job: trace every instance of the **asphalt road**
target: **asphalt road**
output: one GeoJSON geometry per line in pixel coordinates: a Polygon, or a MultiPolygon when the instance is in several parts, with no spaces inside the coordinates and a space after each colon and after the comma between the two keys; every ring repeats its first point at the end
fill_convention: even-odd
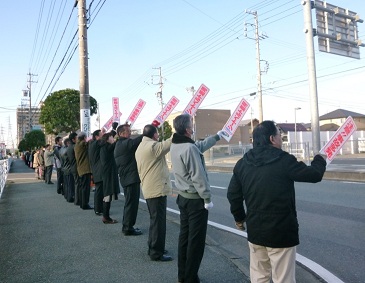
{"type": "MultiPolygon", "coordinates": [[[[323,181],[317,184],[296,183],[296,192],[298,216],[300,227],[300,244],[297,249],[297,253],[317,263],[344,282],[364,282],[365,274],[364,264],[365,260],[365,183],[353,182],[323,181]]],[[[229,211],[229,206],[226,196],[226,190],[232,174],[226,173],[210,173],[209,176],[214,196],[213,200],[214,206],[209,215],[209,220],[233,228],[233,219],[229,211]]],[[[170,200],[169,207],[177,209],[175,204],[170,200]]]]}
{"type": "Polygon", "coordinates": [[[333,160],[331,164],[327,167],[327,170],[345,172],[365,172],[365,158],[340,158],[342,159],[337,159],[333,160]]]}

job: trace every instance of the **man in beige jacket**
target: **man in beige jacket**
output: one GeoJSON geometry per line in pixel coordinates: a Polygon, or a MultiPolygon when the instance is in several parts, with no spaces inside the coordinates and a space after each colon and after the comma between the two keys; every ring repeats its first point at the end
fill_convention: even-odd
{"type": "Polygon", "coordinates": [[[142,191],[147,204],[150,215],[150,223],[148,245],[148,253],[151,259],[155,261],[171,261],[173,257],[165,255],[166,219],[167,194],[171,194],[171,189],[169,177],[169,171],[167,165],[165,156],[170,150],[171,142],[171,138],[165,141],[159,142],[159,135],[156,127],[152,125],[145,125],[143,132],[143,138],[136,151],[135,156],[136,158],[138,171],[142,186],[142,191]]]}

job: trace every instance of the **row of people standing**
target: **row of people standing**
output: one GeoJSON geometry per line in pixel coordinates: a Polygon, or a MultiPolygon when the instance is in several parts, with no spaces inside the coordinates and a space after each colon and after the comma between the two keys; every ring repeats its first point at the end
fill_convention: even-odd
{"type": "Polygon", "coordinates": [[[52,149],[51,151],[51,146],[52,145],[48,144],[43,148],[38,148],[34,153],[32,159],[32,167],[34,168],[35,172],[35,178],[40,180],[44,180],[46,184],[54,184],[51,180],[52,173],[54,160],[53,156],[54,156],[52,149]]]}
{"type": "MultiPolygon", "coordinates": [[[[119,126],[116,131],[118,138],[116,143],[112,133],[103,134],[100,130],[94,132],[92,141],[88,143],[88,155],[96,188],[95,195],[95,213],[102,211],[104,224],[118,223],[115,219],[110,218],[109,213],[111,200],[119,198],[119,182],[123,188],[125,199],[122,230],[123,234],[137,236],[143,233],[135,227],[140,194],[140,182],[150,215],[150,223],[148,241],[148,253],[152,261],[169,261],[173,259],[166,254],[165,246],[166,230],[166,196],[171,193],[169,174],[165,156],[171,149],[171,160],[178,196],[176,202],[180,211],[180,230],[178,246],[178,282],[200,282],[198,273],[204,253],[209,209],[213,207],[211,190],[205,165],[203,153],[222,138],[222,132],[198,142],[192,141],[193,130],[191,116],[184,114],[176,117],[173,123],[175,132],[171,139],[160,142],[156,125],[146,125],[141,136],[131,140],[131,133],[129,124],[119,126]]],[[[298,227],[295,204],[294,181],[319,183],[325,171],[326,163],[322,156],[316,154],[310,166],[296,160],[293,156],[281,150],[281,134],[273,121],[264,121],[256,127],[253,133],[253,150],[249,151],[235,166],[227,195],[237,228],[243,230],[247,221],[250,255],[250,275],[252,282],[269,282],[271,277],[275,282],[295,282],[295,246],[299,244],[298,227]],[[277,231],[278,226],[282,227],[281,231],[277,231]],[[272,213],[273,210],[281,213],[272,213]],[[247,208],[247,215],[244,204],[247,208]]],[[[79,136],[79,142],[86,141],[85,137],[79,136]]],[[[68,156],[70,145],[64,155],[68,156]]]]}
{"type": "MultiPolygon", "coordinates": [[[[282,150],[282,141],[280,132],[274,121],[264,121],[257,126],[253,132],[253,149],[237,162],[228,189],[227,197],[230,204],[230,208],[238,229],[244,230],[247,221],[250,256],[250,282],[296,282],[295,275],[296,247],[299,243],[298,223],[295,200],[294,182],[316,183],[321,181],[326,169],[326,156],[317,154],[309,166],[282,150]]],[[[166,196],[169,190],[169,181],[165,155],[171,149],[171,160],[178,196],[176,202],[180,211],[180,230],[178,246],[178,282],[200,283],[198,272],[204,252],[209,209],[213,207],[212,198],[203,152],[211,147],[221,138],[223,133],[219,131],[216,136],[209,137],[202,141],[194,142],[191,138],[193,131],[191,116],[183,114],[176,117],[173,123],[176,132],[170,140],[159,142],[156,128],[151,125],[144,126],[144,137],[135,155],[142,184],[142,191],[145,197],[150,215],[150,224],[148,246],[151,259],[165,261],[173,259],[164,255],[164,248],[166,232],[166,196]]]]}
{"type": "Polygon", "coordinates": [[[115,131],[116,126],[114,123],[112,132],[106,133],[100,130],[94,131],[92,139],[88,144],[88,151],[90,166],[95,186],[94,203],[94,210],[96,215],[103,215],[102,221],[106,224],[114,224],[119,221],[110,217],[110,209],[112,200],[117,200],[120,193],[120,184],[123,189],[125,200],[122,223],[122,233],[127,236],[133,235],[134,236],[143,234],[140,229],[134,227],[137,217],[140,193],[140,182],[136,165],[134,154],[143,136],[141,135],[135,139],[131,139],[131,130],[129,124],[120,125],[115,131]],[[118,137],[116,142],[115,134],[118,137]]]}
{"type": "Polygon", "coordinates": [[[66,200],[80,206],[83,210],[94,209],[95,215],[103,215],[102,221],[106,224],[113,224],[119,222],[109,216],[111,201],[117,199],[120,192],[119,182],[123,185],[126,201],[123,217],[123,233],[128,235],[141,234],[140,230],[133,227],[136,221],[139,198],[139,188],[135,189],[139,182],[135,177],[138,173],[133,175],[130,164],[128,155],[130,150],[134,150],[131,155],[134,157],[134,152],[142,138],[130,140],[130,126],[127,124],[118,128],[119,141],[117,151],[121,158],[115,158],[115,149],[116,145],[114,137],[116,132],[105,133],[100,130],[94,132],[91,140],[88,141],[85,133],[76,134],[72,133],[64,140],[64,144],[61,148],[61,139],[57,137],[54,149],[55,155],[55,159],[59,160],[59,168],[56,161],[57,175],[57,192],[64,195],[66,200]],[[91,175],[95,184],[94,207],[89,205],[91,175]],[[118,160],[118,164],[121,171],[119,175],[123,176],[118,180],[118,172],[116,160],[118,160]]]}
{"type": "Polygon", "coordinates": [[[173,259],[166,254],[165,246],[166,230],[166,215],[167,195],[171,194],[171,188],[168,169],[165,156],[170,150],[171,145],[175,147],[172,156],[176,184],[179,194],[177,201],[180,210],[181,229],[180,233],[178,262],[179,270],[179,278],[185,282],[195,282],[199,279],[197,274],[203,256],[208,217],[208,209],[212,207],[210,189],[204,163],[203,152],[213,146],[221,137],[221,133],[207,138],[203,141],[195,142],[190,138],[193,134],[191,117],[187,115],[179,115],[174,121],[175,135],[169,139],[160,143],[157,128],[153,125],[145,125],[142,135],[132,139],[130,125],[126,124],[120,126],[115,130],[118,137],[115,143],[111,133],[102,134],[101,129],[93,132],[93,139],[89,143],[88,154],[95,185],[94,205],[96,214],[102,206],[103,222],[107,224],[118,223],[115,219],[110,218],[109,213],[111,200],[118,198],[119,190],[119,182],[123,189],[125,200],[123,211],[122,233],[127,236],[137,236],[142,234],[141,230],[134,227],[137,217],[140,194],[140,185],[142,181],[142,191],[147,204],[150,215],[150,223],[147,252],[152,260],[159,261],[169,261],[173,259]]]}
{"type": "Polygon", "coordinates": [[[89,163],[88,152],[88,144],[86,134],[84,133],[77,134],[73,132],[64,141],[64,146],[60,148],[60,144],[55,147],[56,155],[60,162],[61,168],[57,168],[57,192],[63,194],[67,201],[79,206],[84,210],[89,210],[94,208],[89,205],[90,195],[91,171],[89,163]]]}

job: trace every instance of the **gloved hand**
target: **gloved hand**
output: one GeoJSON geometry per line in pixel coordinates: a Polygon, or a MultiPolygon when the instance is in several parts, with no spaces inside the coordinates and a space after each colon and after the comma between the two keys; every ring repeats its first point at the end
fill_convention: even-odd
{"type": "Polygon", "coordinates": [[[221,130],[217,132],[217,134],[220,138],[221,139],[224,137],[222,136],[226,136],[226,133],[222,130],[221,130]]]}
{"type": "Polygon", "coordinates": [[[244,221],[240,222],[235,222],[235,225],[237,229],[244,231],[245,230],[245,226],[244,221]]]}
{"type": "Polygon", "coordinates": [[[205,209],[209,210],[210,209],[213,207],[213,203],[211,202],[207,203],[204,204],[205,209]]]}
{"type": "Polygon", "coordinates": [[[158,127],[160,124],[160,122],[156,120],[155,119],[152,123],[153,126],[158,127]]]}

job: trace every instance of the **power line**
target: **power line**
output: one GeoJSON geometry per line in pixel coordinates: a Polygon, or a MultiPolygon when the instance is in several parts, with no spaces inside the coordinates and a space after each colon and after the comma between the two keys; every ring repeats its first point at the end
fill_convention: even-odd
{"type": "MultiPolygon", "coordinates": [[[[40,95],[44,85],[46,81],[51,68],[55,59],[60,46],[66,31],[67,27],[69,23],[74,10],[74,7],[73,7],[70,14],[67,22],[60,39],[57,47],[55,51],[52,59],[48,69],[44,80],[41,88],[36,100],[37,102],[40,95]]],[[[66,55],[65,53],[56,71],[59,69],[66,55]]],[[[49,87],[49,85],[46,91],[43,95],[41,99],[42,101],[45,96],[49,87]]],[[[69,50],[70,45],[71,45],[73,40],[75,39],[75,34],[71,42],[67,50],[69,50]]],[[[74,33],[77,34],[77,33],[78,32],[74,33]]],[[[54,75],[53,78],[55,77],[54,75]]],[[[51,80],[51,82],[50,85],[52,82],[51,80]]]]}

